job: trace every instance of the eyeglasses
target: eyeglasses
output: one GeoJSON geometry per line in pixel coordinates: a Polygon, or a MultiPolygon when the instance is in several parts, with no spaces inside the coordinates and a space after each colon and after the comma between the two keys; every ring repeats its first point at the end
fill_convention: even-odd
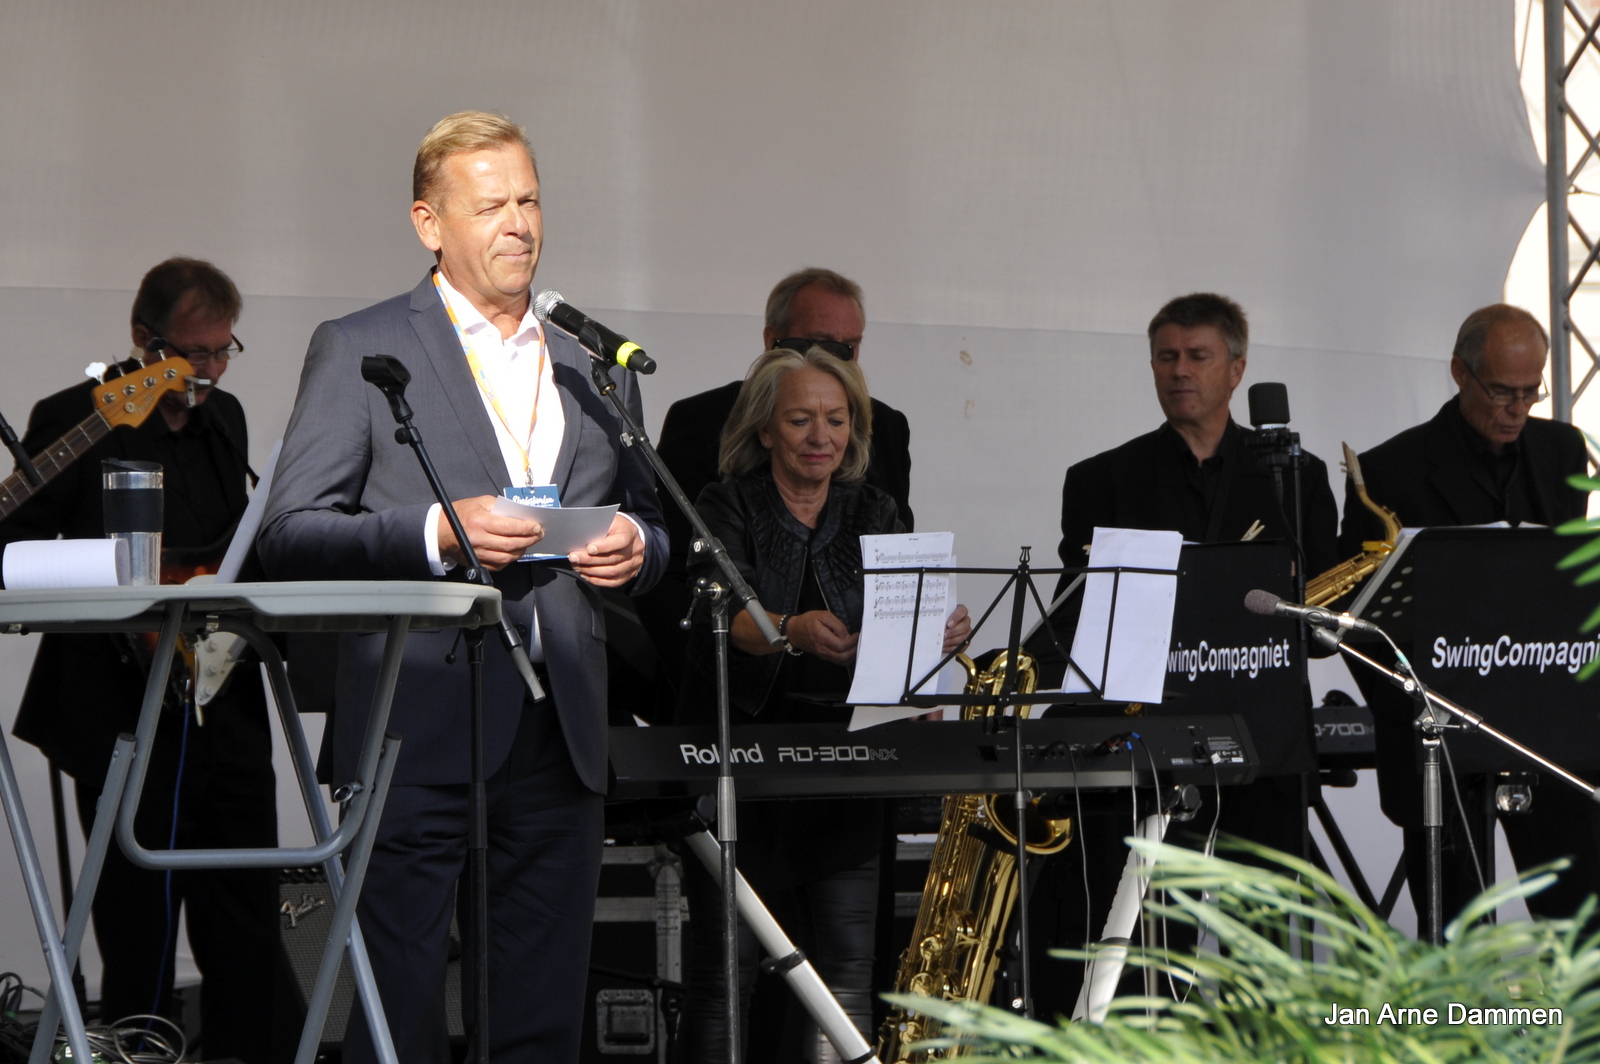
{"type": "Polygon", "coordinates": [[[1484,383],[1472,367],[1464,362],[1468,372],[1484,391],[1491,405],[1502,407],[1510,407],[1520,402],[1532,406],[1549,398],[1549,392],[1542,386],[1518,389],[1497,385],[1492,387],[1484,383]]]}
{"type": "Polygon", "coordinates": [[[843,361],[854,361],[859,343],[848,343],[841,341],[816,338],[792,337],[778,340],[773,348],[790,350],[803,354],[812,347],[819,347],[843,361]]]}
{"type": "Polygon", "coordinates": [[[198,348],[190,350],[181,349],[142,321],[138,322],[153,336],[145,345],[147,351],[167,350],[192,362],[201,361],[226,362],[244,353],[244,346],[237,336],[230,334],[230,344],[220,349],[212,350],[198,348]]]}
{"type": "Polygon", "coordinates": [[[231,343],[226,347],[215,350],[196,349],[186,350],[161,337],[156,337],[150,345],[158,350],[168,350],[192,362],[203,361],[226,362],[244,353],[244,346],[238,338],[231,336],[231,343]]]}

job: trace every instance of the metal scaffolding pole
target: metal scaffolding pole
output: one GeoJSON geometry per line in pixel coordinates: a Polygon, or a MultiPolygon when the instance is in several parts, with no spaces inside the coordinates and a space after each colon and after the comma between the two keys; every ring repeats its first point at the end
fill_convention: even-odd
{"type": "Polygon", "coordinates": [[[1578,193],[1577,178],[1591,161],[1600,160],[1600,140],[1569,102],[1567,85],[1587,53],[1593,50],[1591,58],[1600,57],[1597,33],[1600,29],[1600,17],[1587,18],[1574,0],[1543,0],[1547,212],[1548,234],[1552,404],[1554,419],[1571,423],[1574,404],[1600,370],[1600,358],[1572,313],[1572,299],[1600,257],[1600,244],[1592,239],[1570,209],[1570,199],[1578,193]],[[1568,124],[1584,143],[1584,149],[1575,165],[1569,166],[1567,148],[1568,124]],[[1578,381],[1573,380],[1572,344],[1576,340],[1589,364],[1578,381]],[[1582,247],[1584,257],[1574,272],[1568,252],[1574,237],[1582,247]],[[1567,34],[1574,30],[1575,48],[1567,55],[1567,34]]]}

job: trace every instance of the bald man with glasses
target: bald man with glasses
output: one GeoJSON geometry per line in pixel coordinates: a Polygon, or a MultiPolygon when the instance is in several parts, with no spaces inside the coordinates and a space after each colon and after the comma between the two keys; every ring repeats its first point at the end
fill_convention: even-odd
{"type": "MultiPolygon", "coordinates": [[[[1567,477],[1587,471],[1587,456],[1581,432],[1569,425],[1529,416],[1533,405],[1549,397],[1542,380],[1550,346],[1543,326],[1524,309],[1496,303],[1472,312],[1460,326],[1449,366],[1458,391],[1430,421],[1407,430],[1359,456],[1370,498],[1396,512],[1405,528],[1499,523],[1553,526],[1586,513],[1586,494],[1567,485],[1567,477]]],[[[1518,869],[1526,869],[1563,855],[1576,862],[1557,885],[1527,900],[1536,916],[1570,916],[1585,896],[1600,889],[1600,813],[1583,796],[1553,782],[1536,788],[1532,811],[1501,819],[1518,869]]],[[[1420,774],[1414,765],[1409,705],[1386,707],[1387,690],[1379,690],[1368,675],[1354,677],[1374,706],[1378,745],[1378,776],[1384,813],[1405,830],[1408,881],[1417,910],[1422,912],[1426,891],[1420,774]]],[[[1450,920],[1479,890],[1466,830],[1447,793],[1445,833],[1445,921],[1450,920]]],[[[1348,480],[1339,556],[1360,554],[1362,541],[1384,539],[1382,524],[1359,500],[1348,480]]],[[[1493,839],[1485,789],[1494,782],[1483,776],[1460,776],[1458,783],[1480,854],[1493,839]]]]}

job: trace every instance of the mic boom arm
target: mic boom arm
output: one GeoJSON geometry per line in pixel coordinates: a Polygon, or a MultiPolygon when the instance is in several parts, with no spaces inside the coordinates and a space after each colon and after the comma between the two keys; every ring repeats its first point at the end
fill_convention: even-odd
{"type": "Polygon", "coordinates": [[[591,375],[597,389],[609,399],[625,427],[622,437],[623,445],[638,448],[691,526],[695,535],[690,548],[694,553],[708,553],[715,564],[731,596],[750,617],[769,646],[784,647],[788,642],[778,631],[753,590],[734,564],[725,547],[711,532],[617,392],[616,385],[607,371],[608,363],[596,361],[591,364],[591,375]]]}

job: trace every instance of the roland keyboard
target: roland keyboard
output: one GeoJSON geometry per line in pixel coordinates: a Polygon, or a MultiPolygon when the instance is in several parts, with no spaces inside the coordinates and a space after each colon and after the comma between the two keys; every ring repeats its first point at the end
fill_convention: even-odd
{"type": "MultiPolygon", "coordinates": [[[[740,797],[904,796],[1005,791],[1015,786],[1016,730],[987,731],[980,721],[905,721],[849,733],[844,724],[783,724],[738,726],[733,733],[734,772],[740,797]]],[[[1029,719],[1022,725],[1024,786],[1032,790],[1120,788],[1151,785],[1153,769],[1165,782],[1238,784],[1252,781],[1260,765],[1242,719],[1235,715],[1176,716],[1029,719]]],[[[614,800],[712,793],[720,766],[714,727],[611,727],[609,736],[614,800]]]]}

